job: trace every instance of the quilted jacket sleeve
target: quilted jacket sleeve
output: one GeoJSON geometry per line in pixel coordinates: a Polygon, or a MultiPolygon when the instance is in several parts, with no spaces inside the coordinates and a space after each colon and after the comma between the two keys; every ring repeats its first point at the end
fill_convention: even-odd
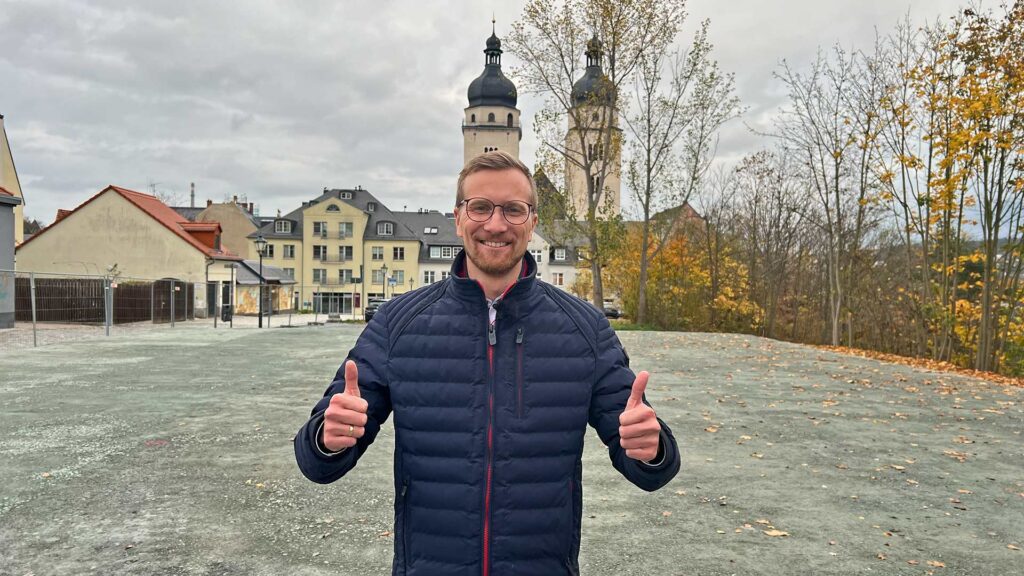
{"type": "MultiPolygon", "coordinates": [[[[618,338],[606,320],[602,318],[599,325],[597,344],[598,352],[594,387],[590,407],[589,422],[597,431],[602,441],[608,448],[612,465],[629,481],[646,491],[654,491],[668,483],[676,474],[681,466],[678,447],[670,428],[659,418],[661,429],[659,456],[663,456],[658,466],[650,466],[628,457],[620,444],[619,427],[619,417],[625,408],[635,376],[628,366],[629,360],[618,338]]],[[[645,396],[644,402],[650,405],[645,396]]]]}
{"type": "Polygon", "coordinates": [[[345,391],[344,361],[321,399],[313,408],[312,415],[295,436],[294,447],[297,463],[303,475],[315,482],[324,484],[332,482],[343,476],[354,467],[367,448],[372,444],[382,425],[391,414],[391,403],[387,377],[388,344],[386,306],[382,306],[361,334],[347,359],[355,361],[358,367],[360,395],[369,404],[364,436],[359,439],[354,447],[336,454],[326,454],[318,444],[317,434],[323,421],[323,415],[333,395],[345,391]]]}

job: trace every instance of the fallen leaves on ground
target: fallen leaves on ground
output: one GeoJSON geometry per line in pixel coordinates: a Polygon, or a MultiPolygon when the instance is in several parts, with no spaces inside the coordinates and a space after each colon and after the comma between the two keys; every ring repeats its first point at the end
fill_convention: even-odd
{"type": "Polygon", "coordinates": [[[939,561],[930,560],[925,563],[929,566],[936,567],[941,567],[939,568],[946,567],[944,563],[940,561],[939,561]]]}
{"type": "Polygon", "coordinates": [[[786,537],[790,534],[787,532],[775,529],[765,530],[762,532],[769,537],[786,537]]]}
{"type": "Polygon", "coordinates": [[[863,357],[937,371],[955,373],[981,379],[999,384],[1020,387],[1024,387],[1024,379],[1005,376],[999,374],[958,367],[950,363],[918,358],[913,358],[867,350],[833,346],[816,346],[819,348],[839,353],[863,357]]]}

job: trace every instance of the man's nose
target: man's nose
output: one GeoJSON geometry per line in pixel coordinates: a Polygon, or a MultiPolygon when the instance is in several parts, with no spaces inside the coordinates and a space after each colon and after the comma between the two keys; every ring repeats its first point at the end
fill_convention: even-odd
{"type": "Polygon", "coordinates": [[[485,223],[485,229],[490,230],[505,230],[509,225],[504,216],[502,206],[496,205],[492,211],[490,218],[485,223]]]}

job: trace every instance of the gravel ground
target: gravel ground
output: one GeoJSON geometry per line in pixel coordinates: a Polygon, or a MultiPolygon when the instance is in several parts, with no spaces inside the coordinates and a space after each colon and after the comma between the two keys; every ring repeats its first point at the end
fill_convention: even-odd
{"type": "MultiPolygon", "coordinates": [[[[680,441],[684,468],[673,482],[655,494],[643,493],[617,476],[595,434],[590,434],[584,460],[585,505],[581,562],[584,575],[907,574],[1005,575],[1020,572],[1024,543],[1024,413],[1018,388],[747,336],[640,332],[620,334],[636,368],[653,372],[647,396],[680,441]]],[[[354,472],[331,486],[318,486],[303,479],[294,465],[290,441],[360,331],[360,325],[343,324],[285,329],[217,328],[198,321],[25,349],[0,348],[0,574],[270,575],[389,574],[392,544],[391,424],[354,472]]]]}

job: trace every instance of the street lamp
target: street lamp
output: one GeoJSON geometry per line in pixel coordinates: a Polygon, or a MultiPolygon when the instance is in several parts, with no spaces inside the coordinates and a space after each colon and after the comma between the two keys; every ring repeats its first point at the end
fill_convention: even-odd
{"type": "Polygon", "coordinates": [[[263,327],[263,308],[264,304],[263,299],[263,259],[264,253],[267,243],[266,239],[260,233],[255,242],[259,258],[259,307],[258,311],[259,315],[258,325],[259,329],[263,327]]]}
{"type": "Polygon", "coordinates": [[[384,299],[387,299],[387,276],[388,268],[385,263],[382,266],[382,278],[384,294],[384,299]]]}

